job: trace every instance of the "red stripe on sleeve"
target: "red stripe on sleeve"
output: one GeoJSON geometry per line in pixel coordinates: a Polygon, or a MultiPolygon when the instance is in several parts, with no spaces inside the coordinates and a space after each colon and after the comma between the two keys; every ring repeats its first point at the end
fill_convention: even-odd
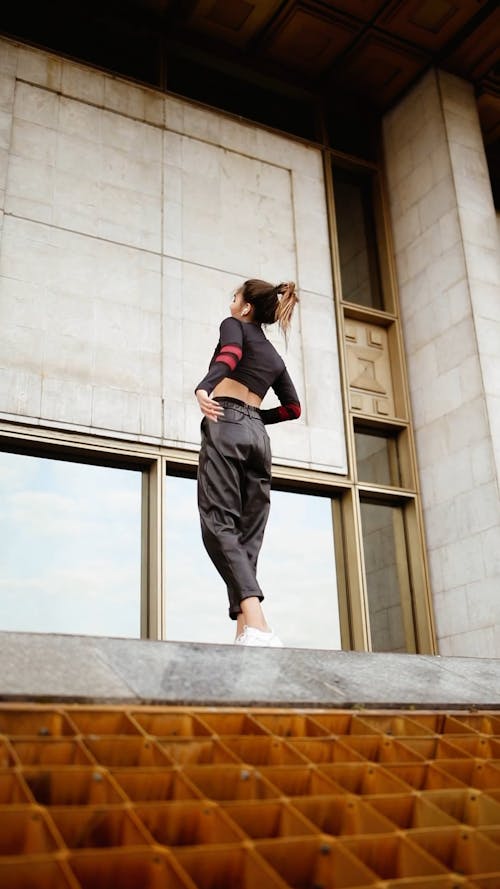
{"type": "Polygon", "coordinates": [[[300,404],[294,403],[288,403],[290,404],[281,405],[278,409],[279,416],[282,421],[299,418],[301,413],[301,409],[300,404]]]}
{"type": "Polygon", "coordinates": [[[223,345],[220,351],[222,353],[226,352],[234,354],[237,358],[238,362],[242,356],[242,349],[238,345],[234,344],[229,344],[227,345],[223,345]]]}
{"type": "Polygon", "coordinates": [[[226,353],[224,354],[221,352],[214,361],[227,364],[232,372],[238,364],[238,359],[234,355],[226,353]]]}
{"type": "Polygon", "coordinates": [[[217,362],[222,362],[227,364],[232,371],[234,370],[242,356],[242,350],[237,344],[228,344],[223,346],[215,360],[217,362]]]}

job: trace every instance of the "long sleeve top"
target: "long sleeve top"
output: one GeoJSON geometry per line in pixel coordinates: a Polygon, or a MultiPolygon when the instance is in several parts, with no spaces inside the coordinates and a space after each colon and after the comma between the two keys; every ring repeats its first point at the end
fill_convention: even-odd
{"type": "Polygon", "coordinates": [[[261,325],[254,323],[244,323],[233,317],[228,317],[220,324],[220,336],[209,366],[208,372],[196,387],[196,391],[202,389],[210,394],[219,382],[227,377],[241,383],[262,398],[271,387],[280,401],[280,407],[261,410],[261,416],[264,423],[269,424],[298,418],[302,410],[297,393],[283,360],[277,351],[264,334],[261,325]]]}

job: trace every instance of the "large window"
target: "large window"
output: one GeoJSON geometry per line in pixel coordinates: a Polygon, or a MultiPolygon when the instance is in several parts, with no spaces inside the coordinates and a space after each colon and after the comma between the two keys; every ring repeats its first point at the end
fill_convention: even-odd
{"type": "MultiPolygon", "coordinates": [[[[332,649],[341,649],[336,581],[331,499],[327,497],[273,490],[271,500],[271,512],[259,561],[258,580],[266,598],[263,605],[267,619],[287,646],[332,649]]],[[[166,505],[166,624],[166,639],[232,643],[236,624],[228,618],[225,586],[209,559],[202,545],[196,502],[196,484],[193,479],[168,476],[166,505]]]]}
{"type": "Polygon", "coordinates": [[[343,640],[346,647],[379,651],[408,652],[432,652],[435,646],[419,496],[403,342],[395,280],[396,276],[390,245],[390,232],[379,172],[372,162],[331,153],[330,163],[325,166],[328,183],[330,221],[337,238],[332,241],[337,316],[344,346],[342,361],[348,419],[348,450],[352,485],[342,498],[342,546],[336,546],[344,561],[339,576],[343,640]]]}
{"type": "Polygon", "coordinates": [[[141,472],[0,452],[0,541],[2,569],[0,579],[0,628],[4,630],[136,637],[140,635],[141,601],[141,472]]]}

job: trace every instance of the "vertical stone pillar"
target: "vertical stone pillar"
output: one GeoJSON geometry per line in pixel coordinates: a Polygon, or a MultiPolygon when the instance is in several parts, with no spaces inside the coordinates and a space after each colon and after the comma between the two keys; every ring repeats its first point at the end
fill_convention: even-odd
{"type": "Polygon", "coordinates": [[[11,42],[0,40],[0,239],[3,226],[3,222],[8,161],[11,139],[17,58],[17,49],[11,42]]]}
{"type": "Polygon", "coordinates": [[[439,647],[441,654],[498,656],[500,652],[500,499],[499,495],[500,401],[500,304],[494,208],[472,86],[450,75],[431,70],[384,120],[385,159],[407,361],[439,647]]]}
{"type": "Polygon", "coordinates": [[[497,474],[500,481],[500,261],[498,253],[496,216],[475,99],[472,85],[451,75],[439,72],[439,84],[457,203],[473,318],[497,474]]]}

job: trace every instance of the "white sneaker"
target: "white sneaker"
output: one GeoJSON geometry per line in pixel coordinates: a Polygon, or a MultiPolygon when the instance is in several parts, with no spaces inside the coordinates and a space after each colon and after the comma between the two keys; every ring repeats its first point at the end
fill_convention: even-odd
{"type": "Polygon", "coordinates": [[[279,638],[272,630],[268,631],[263,631],[257,628],[245,626],[243,632],[235,639],[235,644],[241,645],[263,647],[285,647],[279,638]]]}

